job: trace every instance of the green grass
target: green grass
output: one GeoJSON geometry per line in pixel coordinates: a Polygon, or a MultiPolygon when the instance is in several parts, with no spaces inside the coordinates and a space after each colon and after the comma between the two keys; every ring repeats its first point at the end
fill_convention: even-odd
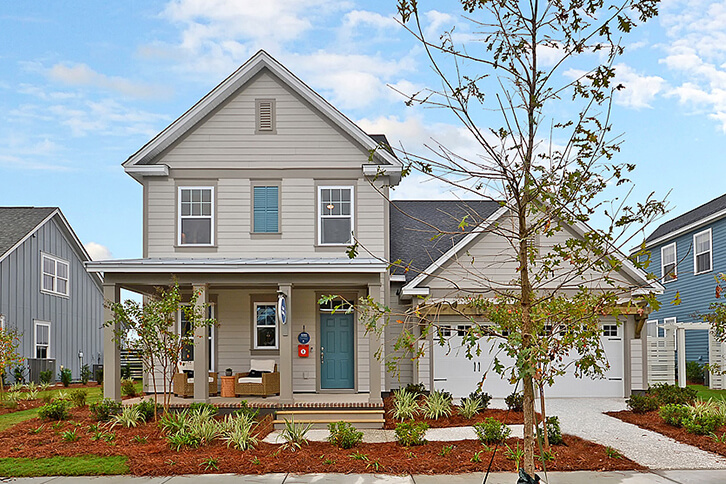
{"type": "Polygon", "coordinates": [[[68,457],[57,456],[48,458],[0,458],[0,476],[13,477],[61,476],[110,475],[127,474],[129,470],[126,456],[113,456],[107,457],[101,456],[88,455],[68,457]]]}
{"type": "Polygon", "coordinates": [[[707,400],[711,398],[716,399],[726,400],[726,390],[720,390],[710,389],[703,385],[688,385],[688,387],[693,388],[697,390],[697,397],[703,400],[707,400]]]}
{"type": "Polygon", "coordinates": [[[22,422],[33,418],[37,416],[38,409],[24,410],[2,415],[0,415],[0,432],[5,430],[17,424],[22,422]]]}

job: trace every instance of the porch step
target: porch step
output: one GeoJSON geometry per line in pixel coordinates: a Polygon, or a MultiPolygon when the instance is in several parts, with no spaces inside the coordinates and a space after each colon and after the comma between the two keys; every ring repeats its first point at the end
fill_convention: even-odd
{"type": "Polygon", "coordinates": [[[372,409],[318,410],[296,409],[275,412],[275,419],[273,423],[275,429],[280,429],[284,428],[285,420],[289,421],[294,419],[294,422],[304,424],[313,423],[313,428],[320,429],[326,429],[328,424],[333,422],[344,421],[352,424],[357,428],[382,428],[385,421],[383,409],[370,410],[372,409]]]}

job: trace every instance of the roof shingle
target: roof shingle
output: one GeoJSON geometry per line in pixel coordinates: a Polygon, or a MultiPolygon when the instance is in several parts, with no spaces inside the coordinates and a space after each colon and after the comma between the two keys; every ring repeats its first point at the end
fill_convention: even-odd
{"type": "Polygon", "coordinates": [[[658,227],[647,237],[646,242],[650,242],[686,226],[693,224],[706,217],[713,214],[726,209],[726,194],[723,195],[689,211],[677,217],[662,224],[658,227]]]}
{"type": "Polygon", "coordinates": [[[54,212],[58,208],[54,207],[0,207],[0,257],[2,256],[46,218],[54,212]]]}

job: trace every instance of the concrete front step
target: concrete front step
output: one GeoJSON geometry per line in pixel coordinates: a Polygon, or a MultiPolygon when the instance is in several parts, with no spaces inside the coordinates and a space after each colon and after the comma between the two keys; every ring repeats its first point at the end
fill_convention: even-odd
{"type": "Polygon", "coordinates": [[[343,421],[350,423],[357,428],[365,428],[378,429],[383,428],[384,421],[384,410],[357,410],[353,409],[337,410],[316,410],[298,409],[292,410],[279,411],[275,413],[275,419],[273,423],[275,429],[280,429],[284,428],[285,420],[291,421],[293,418],[295,423],[305,424],[312,423],[314,428],[327,428],[328,423],[343,421]]]}

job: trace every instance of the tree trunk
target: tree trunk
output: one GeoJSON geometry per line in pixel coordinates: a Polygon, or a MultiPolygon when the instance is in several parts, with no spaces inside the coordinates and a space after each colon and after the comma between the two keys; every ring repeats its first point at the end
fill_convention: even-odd
{"type": "Polygon", "coordinates": [[[539,387],[540,397],[541,415],[541,419],[543,426],[542,430],[544,443],[544,449],[548,451],[550,450],[550,446],[548,437],[546,417],[545,408],[544,387],[541,380],[538,385],[539,387]]]}

